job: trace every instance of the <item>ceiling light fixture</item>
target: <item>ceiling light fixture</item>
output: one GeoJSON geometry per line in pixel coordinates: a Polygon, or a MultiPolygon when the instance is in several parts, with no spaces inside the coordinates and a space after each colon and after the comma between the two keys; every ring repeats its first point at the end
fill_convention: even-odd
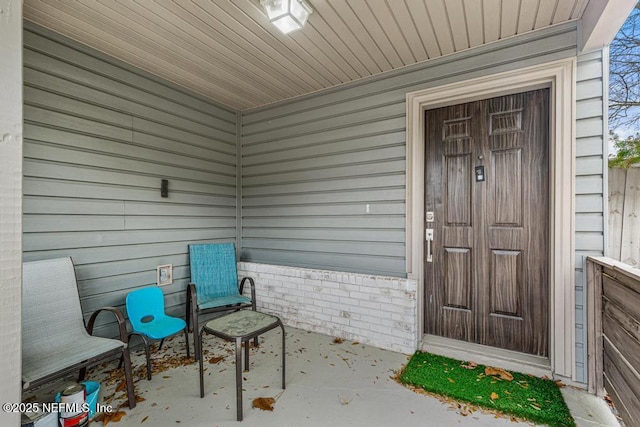
{"type": "Polygon", "coordinates": [[[303,0],[260,0],[261,4],[265,10],[269,20],[285,34],[302,28],[305,24],[309,16],[312,12],[312,8],[303,0]]]}

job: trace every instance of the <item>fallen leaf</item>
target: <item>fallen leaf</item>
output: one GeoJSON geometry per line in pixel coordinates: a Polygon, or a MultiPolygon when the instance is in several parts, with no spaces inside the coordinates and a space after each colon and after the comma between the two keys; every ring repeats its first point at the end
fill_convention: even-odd
{"type": "Polygon", "coordinates": [[[351,344],[353,345],[357,345],[360,343],[357,341],[355,341],[351,344]]]}
{"type": "Polygon", "coordinates": [[[455,383],[455,381],[451,378],[447,378],[450,383],[455,383]]]}
{"type": "Polygon", "coordinates": [[[148,416],[146,416],[141,420],[141,424],[145,422],[148,418],[148,416]]]}
{"type": "Polygon", "coordinates": [[[260,398],[255,398],[252,403],[252,407],[260,409],[266,411],[272,411],[274,410],[273,406],[275,402],[275,399],[271,397],[263,398],[265,397],[258,397],[260,398]]]}
{"type": "Polygon", "coordinates": [[[123,411],[116,410],[115,412],[102,413],[98,415],[94,418],[94,421],[98,421],[96,422],[102,421],[104,426],[108,425],[109,422],[113,421],[114,423],[116,422],[120,422],[122,418],[122,417],[127,414],[123,411]]]}
{"type": "Polygon", "coordinates": [[[513,375],[509,372],[505,370],[504,369],[487,366],[485,369],[485,374],[500,378],[507,381],[512,381],[513,379],[513,375]]]}
{"type": "Polygon", "coordinates": [[[215,356],[209,359],[209,363],[213,364],[217,364],[224,360],[224,357],[220,356],[215,356]]]}
{"type": "Polygon", "coordinates": [[[565,384],[560,380],[556,380],[555,382],[558,387],[561,388],[565,387],[565,384]]]}
{"type": "Polygon", "coordinates": [[[477,363],[473,362],[467,362],[466,364],[464,363],[459,366],[462,367],[462,368],[471,370],[476,368],[478,366],[477,363]]]}
{"type": "Polygon", "coordinates": [[[499,395],[497,393],[493,392],[492,392],[490,396],[491,400],[495,400],[499,398],[499,395]]]}
{"type": "Polygon", "coordinates": [[[340,344],[344,342],[345,341],[341,338],[337,337],[333,340],[333,343],[338,344],[340,344]]]}

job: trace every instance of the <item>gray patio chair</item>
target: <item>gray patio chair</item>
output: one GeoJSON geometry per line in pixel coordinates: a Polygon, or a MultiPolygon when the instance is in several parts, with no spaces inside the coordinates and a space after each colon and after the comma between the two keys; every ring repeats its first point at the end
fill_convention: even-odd
{"type": "Polygon", "coordinates": [[[133,385],[129,350],[127,344],[127,332],[124,318],[119,310],[113,307],[105,307],[93,313],[86,328],[83,320],[74,268],[71,257],[23,263],[22,320],[22,376],[23,390],[26,391],[79,371],[79,380],[83,379],[86,368],[106,359],[120,355],[124,358],[125,376],[129,407],[134,408],[136,404],[133,385]],[[115,315],[120,331],[120,340],[92,336],[94,323],[98,314],[107,310],[115,315]]]}

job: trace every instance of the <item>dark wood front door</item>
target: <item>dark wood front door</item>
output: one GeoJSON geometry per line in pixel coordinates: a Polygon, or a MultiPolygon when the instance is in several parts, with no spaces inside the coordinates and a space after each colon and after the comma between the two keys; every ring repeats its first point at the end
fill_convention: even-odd
{"type": "Polygon", "coordinates": [[[548,180],[549,90],[544,89],[431,110],[425,113],[426,144],[425,185],[426,236],[425,251],[425,333],[543,356],[548,356],[549,300],[548,271],[549,247],[549,185],[548,180]]]}

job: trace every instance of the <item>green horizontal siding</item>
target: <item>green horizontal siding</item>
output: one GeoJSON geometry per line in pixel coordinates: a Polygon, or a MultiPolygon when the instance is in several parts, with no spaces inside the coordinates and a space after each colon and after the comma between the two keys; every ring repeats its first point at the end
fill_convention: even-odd
{"type": "Polygon", "coordinates": [[[242,173],[242,259],[249,261],[405,277],[406,163],[406,93],[573,56],[576,48],[576,29],[574,23],[494,43],[311,95],[242,113],[241,151],[242,173]]]}
{"type": "MultiPolygon", "coordinates": [[[[185,289],[189,278],[187,246],[191,242],[234,241],[236,234],[236,113],[206,101],[175,86],[32,24],[24,23],[24,260],[70,256],[74,259],[84,316],[105,305],[123,308],[125,295],[135,288],[156,283],[156,265],[173,264],[174,284],[164,287],[168,312],[184,316],[185,289]],[[169,179],[169,198],[160,197],[160,179],[169,179]]],[[[96,328],[100,334],[115,336],[114,323],[105,315],[96,328]]]]}
{"type": "Polygon", "coordinates": [[[575,295],[576,311],[576,369],[578,381],[586,382],[587,356],[586,343],[587,335],[586,288],[585,257],[591,255],[600,256],[604,255],[604,218],[605,200],[603,196],[606,161],[605,144],[606,98],[605,69],[602,52],[599,51],[578,56],[576,75],[577,79],[576,86],[576,153],[575,172],[576,176],[575,221],[576,279],[575,295]]]}

